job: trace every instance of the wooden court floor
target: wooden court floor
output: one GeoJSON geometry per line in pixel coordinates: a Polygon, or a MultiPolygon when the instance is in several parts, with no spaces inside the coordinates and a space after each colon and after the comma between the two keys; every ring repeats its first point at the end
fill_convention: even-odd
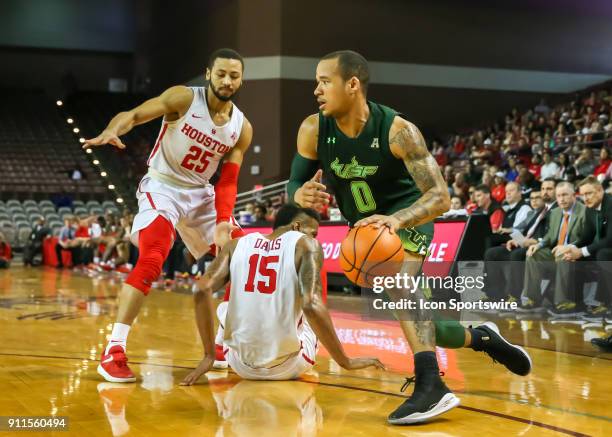
{"type": "Polygon", "coordinates": [[[48,268],[15,268],[0,272],[0,416],[69,416],[69,432],[12,433],[0,431],[0,435],[149,436],[312,436],[316,435],[361,436],[498,436],[612,435],[612,356],[597,353],[586,340],[605,334],[604,327],[583,328],[577,325],[553,325],[545,321],[498,320],[499,327],[511,341],[526,345],[534,361],[534,372],[527,377],[515,377],[485,355],[468,350],[438,350],[438,358],[448,385],[461,397],[461,406],[429,424],[399,428],[386,424],[386,416],[407,396],[399,391],[405,377],[410,375],[412,357],[396,323],[363,321],[355,313],[355,299],[338,297],[329,300],[338,333],[350,354],[378,355],[388,367],[388,371],[367,370],[345,373],[321,351],[314,371],[299,381],[277,382],[243,381],[231,372],[212,371],[200,384],[187,388],[177,386],[184,375],[199,362],[201,349],[193,319],[192,299],[187,289],[184,293],[153,290],[127,341],[130,363],[139,380],[133,384],[106,384],[96,373],[97,361],[116,314],[119,280],[83,276],[48,268]]]}

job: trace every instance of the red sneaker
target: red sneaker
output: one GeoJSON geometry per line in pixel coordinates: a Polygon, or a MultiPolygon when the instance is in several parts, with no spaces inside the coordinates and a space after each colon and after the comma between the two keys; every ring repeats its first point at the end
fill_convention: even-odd
{"type": "Polygon", "coordinates": [[[222,345],[216,344],[215,347],[215,354],[216,352],[215,360],[213,364],[213,368],[216,369],[226,369],[228,368],[228,364],[225,358],[223,347],[222,345]]]}
{"type": "Polygon", "coordinates": [[[97,368],[97,372],[106,380],[110,382],[132,382],[136,381],[136,378],[130,369],[127,364],[128,360],[123,349],[120,345],[116,345],[111,347],[108,354],[102,354],[100,363],[97,368]]]}

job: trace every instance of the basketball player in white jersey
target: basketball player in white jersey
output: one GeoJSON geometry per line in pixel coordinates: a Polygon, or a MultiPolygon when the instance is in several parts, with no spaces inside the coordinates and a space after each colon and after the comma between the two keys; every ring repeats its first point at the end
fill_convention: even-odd
{"type": "Polygon", "coordinates": [[[138,125],[163,116],[160,133],[148,160],[149,171],[140,182],[137,192],[139,211],[134,220],[131,231],[131,241],[140,248],[139,260],[122,287],[118,312],[109,343],[103,352],[98,371],[108,382],[133,382],[136,378],[127,365],[126,346],[128,333],[152,284],[160,275],[163,264],[174,241],[176,228],[192,255],[197,259],[207,253],[213,241],[219,250],[230,240],[230,234],[235,228],[231,215],[235,202],[239,169],[252,138],[252,127],[241,111],[232,103],[232,98],[241,86],[244,66],[242,57],[235,51],[221,48],[211,55],[206,72],[209,88],[175,86],[131,110],[117,114],[100,135],[85,142],[84,148],[106,144],[110,144],[122,149],[126,147],[119,137],[138,125]],[[219,181],[214,187],[209,181],[223,160],[219,181]]]}
{"type": "Polygon", "coordinates": [[[229,365],[240,376],[246,379],[277,380],[295,379],[315,365],[318,340],[322,342],[332,357],[341,367],[351,370],[372,366],[384,368],[377,358],[347,358],[334,329],[330,316],[322,300],[320,274],[323,258],[321,247],[316,239],[319,217],[316,211],[291,204],[279,209],[271,234],[252,233],[228,243],[199,282],[199,290],[195,296],[197,325],[206,353],[200,365],[183,380],[182,385],[193,385],[203,373],[211,369],[215,360],[214,317],[212,294],[231,280],[231,290],[226,312],[222,311],[219,316],[225,355],[229,365]]]}

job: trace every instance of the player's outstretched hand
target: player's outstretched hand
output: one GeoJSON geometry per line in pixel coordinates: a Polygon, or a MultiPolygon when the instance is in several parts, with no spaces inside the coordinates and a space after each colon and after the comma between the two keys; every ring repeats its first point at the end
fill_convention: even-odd
{"type": "Polygon", "coordinates": [[[296,192],[294,196],[294,201],[303,207],[319,209],[330,202],[330,194],[325,192],[326,186],[322,182],[322,171],[320,168],[315,174],[312,179],[304,183],[296,192]]]}
{"type": "Polygon", "coordinates": [[[369,357],[365,357],[361,358],[350,358],[345,368],[348,370],[355,370],[370,367],[375,367],[382,370],[386,370],[385,366],[377,358],[369,357]]]}
{"type": "Polygon", "coordinates": [[[205,373],[212,369],[214,361],[214,357],[205,356],[196,369],[195,369],[187,375],[179,385],[185,386],[189,386],[195,384],[200,377],[205,373]]]}
{"type": "Polygon", "coordinates": [[[231,233],[239,227],[227,222],[221,222],[216,225],[214,236],[214,241],[218,255],[222,249],[231,239],[231,233]]]}
{"type": "Polygon", "coordinates": [[[90,139],[86,139],[82,148],[85,149],[106,144],[110,144],[122,149],[126,148],[125,144],[121,141],[117,135],[111,132],[104,130],[101,134],[94,138],[90,139]]]}
{"type": "Polygon", "coordinates": [[[355,227],[371,225],[377,228],[384,226],[388,227],[393,235],[400,227],[400,221],[393,216],[377,215],[373,215],[360,220],[355,223],[355,227]]]}

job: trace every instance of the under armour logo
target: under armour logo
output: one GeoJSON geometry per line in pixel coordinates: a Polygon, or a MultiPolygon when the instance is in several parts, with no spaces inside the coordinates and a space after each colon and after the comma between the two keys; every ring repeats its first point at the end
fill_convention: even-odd
{"type": "Polygon", "coordinates": [[[233,132],[231,136],[232,141],[235,141],[237,137],[237,136],[236,132],[233,132]]]}
{"type": "Polygon", "coordinates": [[[370,147],[372,148],[379,149],[379,138],[374,138],[372,142],[370,147]]]}
{"type": "Polygon", "coordinates": [[[327,144],[335,144],[336,140],[336,138],[334,137],[327,137],[327,144]]]}
{"type": "Polygon", "coordinates": [[[216,129],[212,129],[211,132],[213,135],[216,134],[216,129]]]}

